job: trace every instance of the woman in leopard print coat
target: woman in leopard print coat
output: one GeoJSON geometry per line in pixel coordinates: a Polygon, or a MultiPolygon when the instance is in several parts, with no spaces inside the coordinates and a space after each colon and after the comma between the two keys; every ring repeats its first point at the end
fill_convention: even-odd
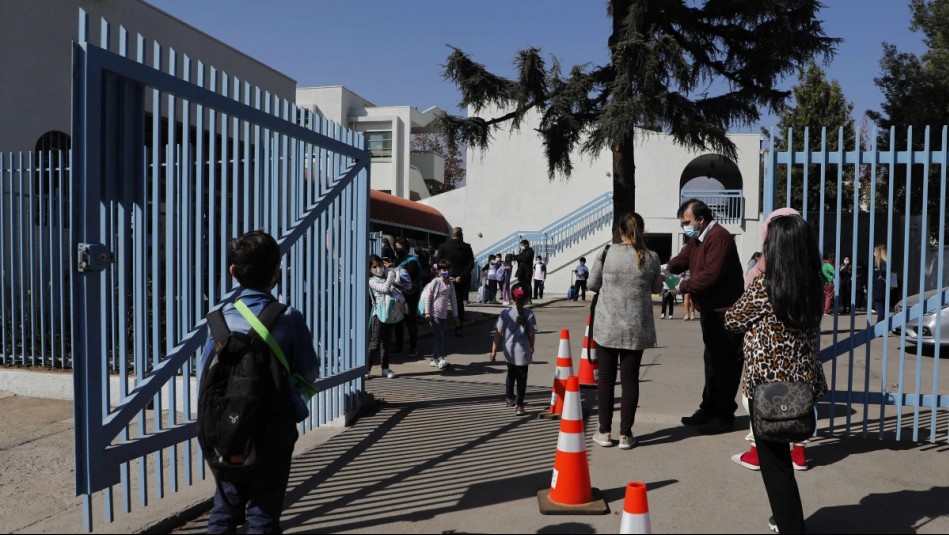
{"type": "MultiPolygon", "coordinates": [[[[763,254],[768,260],[768,270],[753,281],[742,296],[725,315],[725,325],[729,330],[746,333],[744,339],[745,370],[743,380],[745,394],[751,398],[756,385],[777,381],[798,381],[810,384],[818,398],[827,390],[826,380],[818,357],[817,346],[823,309],[823,282],[821,274],[821,257],[813,229],[798,215],[775,217],[769,224],[763,254]]],[[[764,441],[754,429],[761,472],[773,514],[772,523],[780,533],[805,533],[803,508],[793,469],[788,444],[764,441]]]]}

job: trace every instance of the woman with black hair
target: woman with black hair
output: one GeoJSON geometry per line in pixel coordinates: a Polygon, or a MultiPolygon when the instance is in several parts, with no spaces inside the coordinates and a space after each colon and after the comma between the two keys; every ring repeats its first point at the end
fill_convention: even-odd
{"type": "MultiPolygon", "coordinates": [[[[725,314],[725,327],[734,332],[748,332],[744,339],[744,393],[751,399],[756,386],[775,381],[802,382],[810,384],[817,400],[828,389],[817,351],[823,307],[823,278],[821,272],[822,261],[814,231],[800,216],[788,215],[775,218],[769,222],[763,256],[768,259],[767,270],[750,284],[741,297],[725,314]]],[[[805,533],[805,527],[802,503],[794,475],[788,443],[764,441],[753,426],[762,477],[772,510],[771,529],[783,533],[805,533]]],[[[750,412],[754,412],[754,404],[750,401],[750,412]]]]}

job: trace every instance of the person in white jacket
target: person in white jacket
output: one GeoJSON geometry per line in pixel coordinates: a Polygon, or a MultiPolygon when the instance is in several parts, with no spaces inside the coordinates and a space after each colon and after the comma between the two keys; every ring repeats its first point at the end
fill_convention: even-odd
{"type": "MultiPolygon", "coordinates": [[[[370,319],[370,337],[367,360],[367,371],[366,378],[370,378],[373,362],[378,358],[381,366],[380,377],[394,378],[398,375],[390,369],[389,361],[390,346],[394,324],[385,324],[373,313],[370,319]]],[[[395,270],[386,270],[382,259],[376,255],[370,255],[370,267],[369,288],[373,304],[380,302],[385,296],[399,291],[395,286],[395,270]]]]}

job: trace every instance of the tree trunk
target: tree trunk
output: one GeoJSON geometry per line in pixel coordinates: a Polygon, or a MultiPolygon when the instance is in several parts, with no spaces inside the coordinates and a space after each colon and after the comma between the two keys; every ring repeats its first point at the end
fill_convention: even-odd
{"type": "Polygon", "coordinates": [[[615,229],[619,217],[623,214],[635,211],[636,202],[635,187],[635,160],[634,156],[635,146],[633,141],[615,143],[611,146],[613,159],[612,177],[613,181],[613,204],[614,208],[613,225],[615,229]]]}

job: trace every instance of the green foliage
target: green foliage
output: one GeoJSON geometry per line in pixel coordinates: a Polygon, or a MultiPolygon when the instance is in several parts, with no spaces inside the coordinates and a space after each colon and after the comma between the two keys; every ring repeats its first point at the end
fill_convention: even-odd
{"type": "MultiPolygon", "coordinates": [[[[783,108],[773,141],[777,150],[784,150],[788,145],[788,134],[790,130],[793,151],[805,151],[805,129],[808,135],[807,149],[813,151],[828,150],[854,150],[856,135],[852,120],[853,104],[847,101],[837,80],[828,81],[822,68],[812,62],[798,73],[798,83],[792,88],[793,104],[783,108]],[[826,126],[826,137],[822,130],[826,126]]],[[[825,169],[825,186],[821,188],[820,165],[808,166],[807,210],[837,211],[838,168],[829,166],[825,169]],[[821,205],[821,190],[825,195],[821,205]]],[[[791,177],[792,197],[788,205],[804,210],[804,168],[795,165],[791,177]]],[[[853,211],[853,185],[854,171],[852,166],[844,166],[843,173],[844,196],[841,200],[841,210],[853,211]]],[[[775,186],[781,200],[786,195],[787,173],[777,173],[775,186]]],[[[762,131],[766,137],[770,137],[770,132],[762,131]]]]}
{"type": "Polygon", "coordinates": [[[611,0],[607,6],[613,29],[607,40],[612,60],[606,65],[577,65],[565,76],[555,58],[548,66],[537,48],[521,50],[515,58],[517,76],[514,80],[495,75],[455,47],[444,65],[444,77],[459,86],[462,107],[469,107],[474,116],[465,118],[443,115],[437,123],[449,144],[462,142],[482,150],[488,147],[494,132],[501,128],[520,129],[527,112],[535,108],[542,114],[538,130],[547,157],[549,178],[572,173],[571,153],[578,148],[585,154],[597,154],[609,147],[614,155],[614,197],[618,212],[635,209],[634,146],[643,126],[661,129],[682,145],[694,149],[715,151],[734,159],[737,150],[726,134],[730,125],[747,125],[759,120],[762,107],[775,112],[782,107],[789,93],[775,88],[778,81],[821,54],[828,60],[839,40],[826,36],[816,15],[822,5],[816,0],[764,0],[752,2],[737,0],[611,0]],[[499,109],[497,116],[485,118],[479,115],[499,109]]]}
{"type": "MultiPolygon", "coordinates": [[[[941,127],[949,123],[949,0],[912,0],[909,5],[913,14],[911,29],[922,32],[928,51],[919,56],[898,50],[895,45],[884,43],[881,61],[881,75],[874,80],[884,96],[880,112],[872,111],[867,113],[881,128],[877,141],[882,151],[894,147],[901,151],[910,146],[918,150],[924,147],[925,125],[933,125],[929,147],[940,147],[942,142],[941,127]],[[906,130],[911,124],[913,128],[911,140],[906,130]]],[[[940,197],[938,173],[938,166],[932,166],[930,176],[924,176],[922,166],[913,166],[908,177],[905,166],[896,166],[892,177],[894,194],[892,202],[888,198],[890,176],[886,168],[877,178],[878,206],[886,205],[898,212],[906,212],[906,201],[909,197],[909,213],[921,214],[923,210],[925,183],[929,184],[928,207],[930,218],[938,217],[940,197]]],[[[930,237],[939,231],[936,224],[930,224],[930,237]]]]}

